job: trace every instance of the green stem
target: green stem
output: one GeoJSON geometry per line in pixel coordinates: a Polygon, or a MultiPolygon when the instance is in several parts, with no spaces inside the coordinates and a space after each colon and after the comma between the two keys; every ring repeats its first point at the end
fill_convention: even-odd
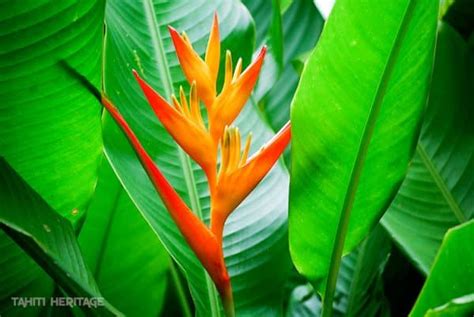
{"type": "Polygon", "coordinates": [[[230,281],[229,281],[223,292],[222,294],[221,292],[221,297],[225,315],[227,317],[235,317],[235,312],[232,289],[230,281]]]}
{"type": "Polygon", "coordinates": [[[223,298],[223,302],[224,312],[226,317],[235,317],[235,312],[233,298],[231,294],[230,298],[223,298]]]}

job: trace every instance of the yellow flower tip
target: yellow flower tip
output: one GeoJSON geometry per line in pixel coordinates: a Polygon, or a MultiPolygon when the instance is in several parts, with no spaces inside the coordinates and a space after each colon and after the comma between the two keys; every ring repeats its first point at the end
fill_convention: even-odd
{"type": "Polygon", "coordinates": [[[241,74],[242,68],[242,58],[239,58],[237,63],[235,69],[233,77],[233,82],[234,82],[238,79],[241,74]]]}
{"type": "Polygon", "coordinates": [[[208,66],[213,80],[216,81],[218,75],[220,56],[220,38],[218,24],[218,19],[217,12],[215,12],[212,25],[205,56],[205,61],[208,66]]]}
{"type": "MultiPolygon", "coordinates": [[[[173,27],[169,26],[168,29],[179,61],[182,69],[189,83],[196,81],[199,96],[203,101],[207,107],[210,107],[214,101],[216,94],[216,74],[214,74],[214,70],[216,61],[206,63],[193,48],[191,42],[185,33],[181,36],[173,27]]],[[[220,50],[220,45],[216,48],[215,41],[219,42],[218,32],[212,42],[209,58],[219,57],[216,51],[220,50]]]]}
{"type": "Polygon", "coordinates": [[[232,64],[232,55],[230,51],[228,50],[226,51],[225,68],[225,76],[223,90],[232,83],[232,70],[233,69],[232,64]]]}
{"type": "Polygon", "coordinates": [[[243,154],[241,160],[239,164],[239,167],[245,165],[247,161],[248,156],[250,149],[251,141],[252,137],[252,133],[250,132],[247,137],[246,143],[243,154]]]}
{"type": "Polygon", "coordinates": [[[224,130],[224,134],[221,143],[221,153],[222,159],[219,171],[218,179],[224,174],[228,174],[233,172],[240,167],[246,163],[251,143],[251,132],[247,137],[245,146],[241,156],[241,137],[239,129],[236,127],[230,127],[226,126],[224,130]]]}
{"type": "Polygon", "coordinates": [[[189,45],[192,46],[191,42],[186,32],[184,30],[181,34],[182,39],[189,45]]]}
{"type": "Polygon", "coordinates": [[[182,110],[180,102],[178,100],[174,94],[171,97],[173,105],[175,108],[179,113],[183,113],[183,110],[182,110]]]}

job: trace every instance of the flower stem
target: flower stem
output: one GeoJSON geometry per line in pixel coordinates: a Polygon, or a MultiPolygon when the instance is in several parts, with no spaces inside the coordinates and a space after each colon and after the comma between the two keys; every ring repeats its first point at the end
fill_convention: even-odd
{"type": "Polygon", "coordinates": [[[221,294],[222,302],[224,310],[225,316],[228,317],[235,317],[235,311],[233,297],[231,285],[229,282],[227,289],[226,287],[225,293],[221,294]]]}

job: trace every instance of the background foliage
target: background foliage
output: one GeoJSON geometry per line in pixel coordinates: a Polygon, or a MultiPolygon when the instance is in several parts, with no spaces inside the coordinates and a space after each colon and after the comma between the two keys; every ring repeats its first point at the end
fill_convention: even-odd
{"type": "Polygon", "coordinates": [[[328,278],[335,281],[334,316],[467,316],[474,312],[474,226],[474,127],[473,123],[474,59],[474,4],[468,0],[440,1],[407,1],[338,0],[332,13],[333,1],[294,0],[130,1],[29,0],[0,2],[0,176],[0,316],[124,315],[129,316],[223,316],[213,284],[173,224],[124,137],[91,93],[63,69],[67,63],[99,89],[102,85],[181,196],[204,221],[209,222],[209,196],[203,174],[165,132],[147,104],[131,74],[133,68],[167,98],[185,82],[166,28],[170,25],[188,34],[196,50],[203,55],[213,14],[218,11],[223,47],[248,64],[259,47],[267,44],[269,51],[256,89],[236,123],[244,135],[253,131],[253,152],[292,116],[293,148],[231,217],[225,227],[224,251],[233,286],[238,316],[320,316],[328,278]],[[14,307],[11,297],[65,296],[104,297],[107,305],[96,311],[54,307],[14,307]],[[369,147],[361,168],[361,184],[347,191],[361,139],[369,147]],[[355,196],[353,212],[344,216],[343,200],[355,196]],[[347,217],[348,235],[337,233],[340,220],[347,217]],[[335,245],[344,250],[339,269],[333,267],[338,258],[335,245]],[[365,134],[366,122],[374,124],[372,133],[365,134]],[[372,107],[381,107],[372,123],[372,107]]]}

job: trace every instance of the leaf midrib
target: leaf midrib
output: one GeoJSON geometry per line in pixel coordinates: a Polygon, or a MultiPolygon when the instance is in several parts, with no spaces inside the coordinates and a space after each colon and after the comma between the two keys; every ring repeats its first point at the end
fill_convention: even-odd
{"type": "MultiPolygon", "coordinates": [[[[155,54],[156,66],[160,76],[161,81],[163,85],[167,99],[170,100],[173,93],[173,81],[170,73],[167,59],[158,24],[156,20],[156,16],[152,1],[153,0],[144,0],[144,10],[145,12],[147,25],[149,30],[153,49],[155,54]]],[[[196,213],[201,220],[203,220],[203,216],[199,198],[190,159],[178,145],[176,145],[186,185],[190,200],[192,210],[196,213]]],[[[220,317],[220,311],[217,294],[214,286],[208,275],[204,272],[212,315],[213,316],[220,317]]]]}
{"type": "Polygon", "coordinates": [[[371,106],[368,118],[364,128],[356,158],[350,176],[349,184],[344,197],[344,201],[331,256],[328,279],[326,290],[330,293],[325,295],[323,310],[323,316],[326,316],[325,311],[331,313],[334,289],[336,284],[339,269],[350,218],[350,214],[354,203],[360,179],[369,147],[381,107],[392,76],[393,71],[401,49],[403,40],[408,30],[415,6],[413,0],[408,4],[395,39],[384,70],[381,79],[371,106]]]}
{"type": "Polygon", "coordinates": [[[425,149],[420,142],[417,147],[417,152],[420,156],[423,163],[429,172],[439,190],[440,190],[450,209],[456,218],[461,224],[467,221],[467,220],[461,208],[449,189],[447,185],[434,165],[425,149]]]}

